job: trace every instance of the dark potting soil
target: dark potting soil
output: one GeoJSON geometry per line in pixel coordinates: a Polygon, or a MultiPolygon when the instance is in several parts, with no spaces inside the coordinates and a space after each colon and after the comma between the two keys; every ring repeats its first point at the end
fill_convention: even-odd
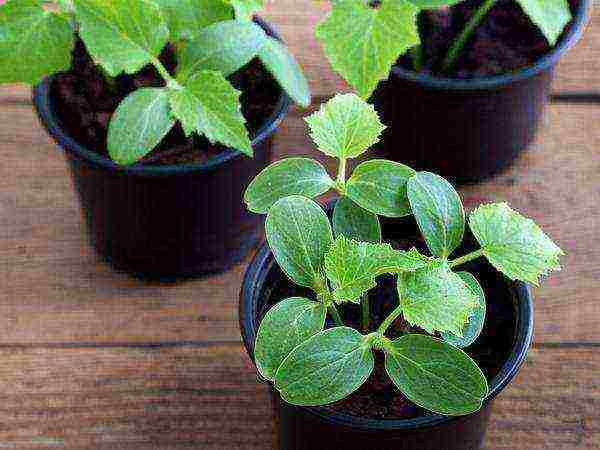
{"type": "MultiPolygon", "coordinates": [[[[108,157],[107,146],[108,125],[113,114],[117,107],[124,98],[137,89],[145,87],[160,87],[164,85],[162,78],[152,66],[148,66],[135,75],[119,75],[113,84],[107,80],[99,66],[95,65],[81,40],[77,39],[73,52],[72,68],[68,71],[58,74],[53,83],[51,93],[60,122],[77,142],[103,156],[108,157]]],[[[280,90],[275,80],[264,68],[257,58],[228,78],[241,93],[242,114],[245,118],[251,135],[255,134],[275,110],[280,90]]],[[[155,165],[202,163],[226,150],[224,146],[210,143],[207,139],[196,135],[186,137],[180,124],[176,124],[155,150],[142,159],[138,164],[155,165]]],[[[171,74],[176,68],[175,50],[168,45],[159,58],[171,74]]]]}
{"type": "MultiPolygon", "coordinates": [[[[499,75],[513,72],[533,64],[552,49],[540,31],[523,11],[515,0],[499,0],[492,8],[466,44],[454,65],[448,72],[442,72],[440,66],[450,46],[463,29],[483,0],[468,0],[450,8],[444,8],[421,12],[418,19],[422,42],[423,61],[422,72],[437,75],[441,74],[455,78],[472,78],[499,75]]],[[[413,70],[413,63],[409,52],[399,60],[399,64],[405,68],[413,70]]],[[[572,13],[577,11],[578,0],[569,0],[572,13]]]]}
{"type": "MultiPolygon", "coordinates": [[[[503,365],[509,358],[515,336],[516,314],[511,300],[506,294],[506,285],[502,276],[486,263],[473,262],[459,268],[473,274],[480,282],[486,294],[487,309],[484,329],[476,342],[464,350],[479,364],[489,382],[500,372],[503,365]]],[[[395,386],[385,371],[383,352],[375,351],[375,369],[365,384],[350,396],[327,407],[334,411],[370,419],[407,419],[432,414],[409,401],[395,386]]],[[[369,297],[372,322],[369,331],[374,331],[398,304],[395,276],[383,276],[378,278],[378,286],[369,292],[369,297]]],[[[314,298],[312,291],[296,286],[284,276],[281,276],[261,294],[269,301],[261,313],[261,318],[273,304],[288,297],[300,296],[314,298]]],[[[360,319],[361,311],[358,305],[343,304],[339,309],[345,324],[361,330],[360,319]]],[[[389,329],[386,335],[392,339],[407,333],[426,333],[422,330],[411,326],[400,317],[389,329]]],[[[397,240],[388,242],[396,249],[408,249],[414,246],[424,254],[428,254],[427,247],[420,236],[413,239],[397,240]]],[[[333,327],[333,322],[328,318],[327,327],[333,327]]],[[[465,251],[460,250],[456,253],[462,255],[465,251]]]]}

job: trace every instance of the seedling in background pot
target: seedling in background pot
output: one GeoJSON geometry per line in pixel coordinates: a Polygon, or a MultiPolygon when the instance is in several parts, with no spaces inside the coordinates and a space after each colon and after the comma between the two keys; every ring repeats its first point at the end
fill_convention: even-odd
{"type": "Polygon", "coordinates": [[[284,400],[295,405],[325,405],[347,397],[368,379],[375,366],[374,352],[384,352],[386,373],[402,393],[415,404],[434,412],[449,415],[468,414],[479,409],[488,392],[488,384],[481,370],[462,348],[470,346],[481,333],[486,315],[485,293],[473,275],[455,270],[464,263],[482,257],[511,279],[537,284],[540,276],[559,269],[559,256],[564,253],[535,224],[503,203],[481,205],[469,215],[469,225],[481,248],[462,257],[453,255],[463,240],[466,218],[459,195],[445,179],[431,173],[414,171],[404,165],[383,160],[371,160],[358,165],[348,179],[346,175],[346,161],[361,155],[376,142],[383,128],[373,108],[354,94],[338,95],[307,119],[312,137],[320,151],[339,160],[338,177],[333,180],[318,162],[304,158],[288,158],[273,164],[256,177],[244,196],[250,210],[267,214],[266,232],[269,245],[281,269],[295,283],[315,291],[313,298],[284,298],[268,311],[261,323],[255,343],[255,360],[262,377],[272,381],[284,400]],[[398,250],[381,241],[379,216],[398,217],[413,213],[431,254],[421,254],[416,249],[398,250]],[[377,285],[377,276],[393,273],[397,280],[398,306],[379,324],[370,318],[369,291],[377,285]],[[349,304],[362,304],[362,327],[360,331],[345,324],[339,309],[349,304]],[[332,225],[323,209],[311,199],[332,189],[341,196],[334,207],[332,225]],[[412,326],[424,331],[419,334],[405,334],[393,340],[388,337],[389,327],[401,317],[412,326]],[[328,314],[334,326],[326,328],[328,314]]]}
{"type": "Polygon", "coordinates": [[[210,140],[239,150],[252,157],[253,151],[239,100],[240,94],[226,78],[258,56],[264,65],[297,103],[305,107],[311,102],[308,84],[300,68],[285,46],[267,34],[250,19],[262,6],[263,0],[207,0],[194,2],[177,0],[59,0],[55,2],[43,2],[39,0],[10,0],[0,7],[0,83],[22,82],[34,85],[48,75],[69,69],[76,30],[96,63],[101,66],[107,77],[115,77],[123,73],[135,74],[149,64],[154,66],[164,81],[164,88],[139,88],[122,101],[110,122],[108,136],[108,151],[114,161],[125,166],[134,163],[153,150],[178,121],[187,135],[194,133],[205,136],[210,140]],[[157,57],[169,42],[177,49],[178,71],[171,75],[157,57]]]}
{"type": "MultiPolygon", "coordinates": [[[[317,27],[316,34],[323,44],[326,53],[332,65],[363,98],[369,98],[380,80],[387,79],[392,67],[400,57],[410,50],[415,69],[419,71],[421,55],[420,49],[421,39],[417,22],[417,17],[421,11],[444,7],[452,6],[464,0],[331,0],[332,10],[328,17],[317,27]]],[[[515,0],[530,19],[541,31],[550,45],[555,45],[564,28],[572,19],[567,0],[515,0]]],[[[463,30],[450,45],[447,54],[441,63],[442,71],[446,71],[451,68],[475,30],[498,0],[484,0],[468,22],[463,30]]]]}

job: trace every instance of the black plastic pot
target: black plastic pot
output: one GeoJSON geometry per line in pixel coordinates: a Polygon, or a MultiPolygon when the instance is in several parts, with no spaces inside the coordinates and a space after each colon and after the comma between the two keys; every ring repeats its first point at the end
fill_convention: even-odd
{"type": "MultiPolygon", "coordinates": [[[[449,417],[428,413],[414,419],[404,420],[373,420],[349,415],[323,407],[297,407],[284,403],[269,382],[277,426],[278,449],[283,450],[332,450],[347,449],[406,450],[455,450],[478,449],[482,447],[493,400],[514,378],[525,359],[532,340],[533,326],[533,309],[531,292],[524,284],[510,282],[483,260],[468,264],[465,268],[478,277],[486,293],[488,304],[488,316],[484,330],[478,341],[484,341],[484,347],[490,344],[506,347],[506,359],[500,362],[499,370],[490,382],[490,394],[479,412],[463,417],[449,417]]],[[[277,265],[269,248],[266,244],[259,251],[247,270],[240,294],[240,326],[245,346],[250,357],[254,360],[254,342],[261,319],[272,304],[283,299],[276,296],[275,292],[288,289],[291,285],[277,265]]],[[[417,227],[413,217],[383,221],[383,235],[386,240],[412,240],[417,234],[417,227]]],[[[476,248],[474,240],[469,234],[460,253],[476,248]]]]}
{"type": "Polygon", "coordinates": [[[371,98],[387,127],[380,150],[383,157],[404,163],[421,170],[430,170],[456,182],[471,182],[480,180],[495,174],[507,167],[533,140],[548,102],[555,66],[565,52],[579,41],[586,24],[591,2],[587,0],[581,0],[572,24],[556,47],[533,65],[517,72],[505,75],[464,80],[437,77],[416,73],[398,66],[394,67],[388,79],[380,84],[371,98]]]}
{"type": "MultiPolygon", "coordinates": [[[[224,270],[243,259],[259,240],[261,235],[261,217],[248,212],[243,204],[243,193],[250,182],[270,161],[273,135],[289,109],[290,98],[281,90],[275,111],[253,137],[254,159],[233,150],[226,151],[203,164],[122,167],[79,144],[63,128],[55,112],[51,94],[52,78],[48,78],[34,89],[34,104],[42,123],[65,153],[84,213],[91,242],[101,257],[113,264],[116,268],[142,277],[164,278],[199,275],[224,270]]],[[[274,30],[263,20],[256,20],[270,35],[278,37],[274,30]]]]}

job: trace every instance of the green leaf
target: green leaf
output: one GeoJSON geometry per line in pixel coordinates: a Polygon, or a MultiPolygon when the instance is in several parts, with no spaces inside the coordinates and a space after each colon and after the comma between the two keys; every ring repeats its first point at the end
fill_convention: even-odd
{"type": "Polygon", "coordinates": [[[40,1],[36,0],[12,0],[0,6],[0,62],[0,83],[10,83],[21,82],[33,85],[40,81],[44,77],[69,68],[71,63],[71,52],[74,40],[72,28],[68,20],[58,15],[44,10],[40,1]]]}
{"type": "Polygon", "coordinates": [[[203,71],[191,78],[182,90],[169,90],[169,100],[173,115],[180,120],[187,135],[195,131],[199,134],[204,135],[212,142],[218,142],[224,145],[241,151],[250,157],[254,154],[244,119],[241,113],[240,94],[220,73],[211,71],[203,71]]]}
{"type": "Polygon", "coordinates": [[[270,309],[261,322],[256,339],[255,352],[255,357],[258,369],[262,376],[269,380],[274,380],[276,372],[282,362],[294,348],[322,330],[325,323],[327,309],[325,305],[305,298],[296,297],[283,300],[270,309]]]}
{"type": "Polygon", "coordinates": [[[319,293],[323,288],[324,258],[333,241],[332,230],[325,212],[317,203],[305,197],[294,195],[278,200],[270,209],[267,216],[265,229],[268,243],[279,265],[292,281],[302,286],[306,286],[319,293]]]}
{"type": "Polygon", "coordinates": [[[263,9],[264,5],[264,0],[229,0],[235,11],[236,18],[240,20],[252,20],[255,13],[263,9]]]}
{"type": "Polygon", "coordinates": [[[309,106],[311,102],[311,94],[308,82],[301,68],[293,56],[284,44],[272,37],[268,37],[259,53],[259,57],[266,68],[271,73],[281,86],[296,103],[305,108],[309,106]]]}
{"type": "Polygon", "coordinates": [[[380,80],[387,78],[393,64],[410,48],[420,43],[417,24],[417,15],[420,9],[407,1],[385,1],[377,8],[372,8],[365,2],[353,0],[340,0],[333,3],[333,9],[328,18],[317,27],[316,35],[323,43],[325,51],[334,69],[340,73],[358,92],[364,98],[368,98],[373,92],[380,80]]]}
{"type": "Polygon", "coordinates": [[[142,88],[134,92],[125,98],[118,107],[109,125],[108,138],[108,150],[111,157],[117,164],[126,165],[134,163],[154,149],[174,125],[175,121],[170,114],[167,90],[162,88],[142,88]]]}
{"type": "Polygon", "coordinates": [[[420,9],[434,9],[439,8],[445,6],[452,6],[459,3],[463,2],[465,0],[406,0],[408,1],[420,9]]]}
{"type": "Polygon", "coordinates": [[[170,38],[171,42],[192,39],[201,29],[218,22],[233,19],[233,9],[221,0],[152,0],[161,7],[167,20],[170,32],[170,38]]]}
{"type": "Polygon", "coordinates": [[[325,266],[326,274],[334,286],[333,299],[339,303],[347,302],[360,303],[362,295],[376,286],[375,278],[385,273],[395,273],[406,270],[416,270],[427,265],[428,259],[415,252],[404,252],[395,250],[388,244],[376,244],[352,241],[341,235],[336,238],[333,245],[325,256],[325,266]]]}
{"type": "Polygon", "coordinates": [[[201,30],[194,39],[187,44],[179,56],[179,60],[177,72],[177,80],[183,84],[194,74],[203,70],[217,71],[227,76],[238,70],[252,60],[262,48],[266,40],[266,34],[260,27],[252,22],[246,22],[231,20],[211,25],[201,30]]]}
{"type": "Polygon", "coordinates": [[[308,158],[287,158],[274,163],[265,169],[255,177],[246,190],[244,198],[249,210],[256,213],[266,213],[275,202],[284,197],[292,195],[301,195],[309,198],[313,198],[326,192],[334,187],[334,183],[323,166],[318,162],[308,158]]]}
{"type": "Polygon", "coordinates": [[[74,10],[74,5],[73,0],[56,0],[56,2],[62,11],[69,13],[73,12],[74,10]]]}
{"type": "Polygon", "coordinates": [[[386,357],[385,361],[386,371],[399,390],[412,402],[432,412],[447,415],[462,415],[471,413],[480,409],[488,391],[487,381],[481,370],[473,360],[463,351],[432,337],[416,334],[409,334],[395,340],[385,348],[386,357]]]}
{"type": "Polygon", "coordinates": [[[388,217],[400,217],[408,215],[411,211],[406,192],[407,181],[415,175],[415,171],[402,164],[386,160],[374,159],[363,163],[356,167],[346,185],[348,197],[365,209],[376,214],[388,217]]]}
{"type": "Polygon", "coordinates": [[[362,208],[346,197],[338,199],[334,208],[333,219],[333,230],[335,236],[345,236],[346,238],[364,242],[380,243],[382,238],[381,233],[381,228],[378,216],[362,208]]]}
{"type": "Polygon", "coordinates": [[[548,275],[552,271],[561,269],[559,257],[565,254],[532,220],[525,217],[513,210],[505,203],[492,204],[482,205],[472,212],[469,219],[471,230],[483,248],[484,254],[492,265],[512,280],[519,280],[539,286],[539,276],[548,275]]]}
{"type": "Polygon", "coordinates": [[[429,333],[449,331],[459,337],[463,337],[463,329],[474,309],[478,307],[479,301],[477,296],[458,275],[451,271],[446,260],[437,260],[416,271],[401,273],[398,280],[398,289],[404,318],[410,323],[423,329],[429,333]]]}
{"type": "Polygon", "coordinates": [[[364,336],[354,329],[346,327],[337,327],[320,332],[295,348],[283,362],[277,371],[275,379],[275,386],[285,401],[294,405],[310,406],[325,405],[344,398],[359,388],[369,377],[374,367],[374,358],[369,345],[364,336]]]}
{"type": "Polygon", "coordinates": [[[320,110],[314,113],[305,119],[309,126],[311,137],[320,151],[330,156],[342,159],[358,157],[379,140],[380,133],[385,129],[373,107],[354,94],[336,94],[333,98],[321,106],[320,110]]]}
{"type": "Polygon", "coordinates": [[[463,338],[459,337],[447,332],[442,332],[441,337],[447,342],[457,347],[462,348],[467,347],[474,343],[481,333],[485,324],[486,310],[486,305],[485,294],[477,279],[471,274],[467,272],[458,272],[457,274],[465,283],[477,296],[479,303],[479,307],[475,309],[469,319],[469,322],[463,327],[463,338]]]}
{"type": "Polygon", "coordinates": [[[434,255],[446,258],[459,246],[463,238],[465,223],[465,215],[462,203],[458,194],[451,184],[438,175],[426,172],[420,172],[408,181],[407,192],[412,211],[429,248],[434,255]]]}
{"type": "Polygon", "coordinates": [[[531,20],[542,32],[547,39],[550,45],[554,46],[566,26],[572,19],[568,1],[566,0],[517,0],[525,13],[529,16],[531,20]]]}
{"type": "Polygon", "coordinates": [[[98,63],[112,76],[117,76],[122,72],[135,73],[157,57],[168,41],[169,30],[161,10],[158,5],[148,0],[75,0],[76,16],[79,26],[79,33],[94,61],[98,63]]]}

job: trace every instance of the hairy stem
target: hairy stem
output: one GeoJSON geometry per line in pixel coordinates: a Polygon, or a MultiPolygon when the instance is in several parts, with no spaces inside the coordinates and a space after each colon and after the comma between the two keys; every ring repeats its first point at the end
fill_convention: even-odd
{"type": "Polygon", "coordinates": [[[362,327],[364,332],[368,332],[370,324],[370,306],[369,297],[366,295],[364,295],[361,301],[362,307],[362,327]]]}
{"type": "Polygon", "coordinates": [[[456,61],[467,42],[475,30],[486,16],[489,11],[495,4],[497,0],[485,0],[479,7],[470,19],[460,35],[454,40],[447,53],[442,65],[442,70],[445,71],[449,70],[456,61]]]}
{"type": "Polygon", "coordinates": [[[392,323],[402,314],[402,306],[398,305],[387,318],[383,321],[378,329],[378,333],[383,336],[384,334],[392,323]]]}
{"type": "Polygon", "coordinates": [[[168,71],[160,61],[156,58],[152,58],[151,63],[155,67],[166,83],[167,87],[177,90],[183,89],[183,87],[172,77],[168,71]]]}
{"type": "Polygon", "coordinates": [[[469,253],[468,254],[449,262],[450,269],[455,267],[466,263],[476,259],[484,255],[484,251],[483,249],[479,249],[479,250],[469,253]]]}
{"type": "Polygon", "coordinates": [[[338,311],[335,305],[336,304],[331,303],[328,307],[328,310],[337,326],[344,326],[344,324],[338,311]]]}

